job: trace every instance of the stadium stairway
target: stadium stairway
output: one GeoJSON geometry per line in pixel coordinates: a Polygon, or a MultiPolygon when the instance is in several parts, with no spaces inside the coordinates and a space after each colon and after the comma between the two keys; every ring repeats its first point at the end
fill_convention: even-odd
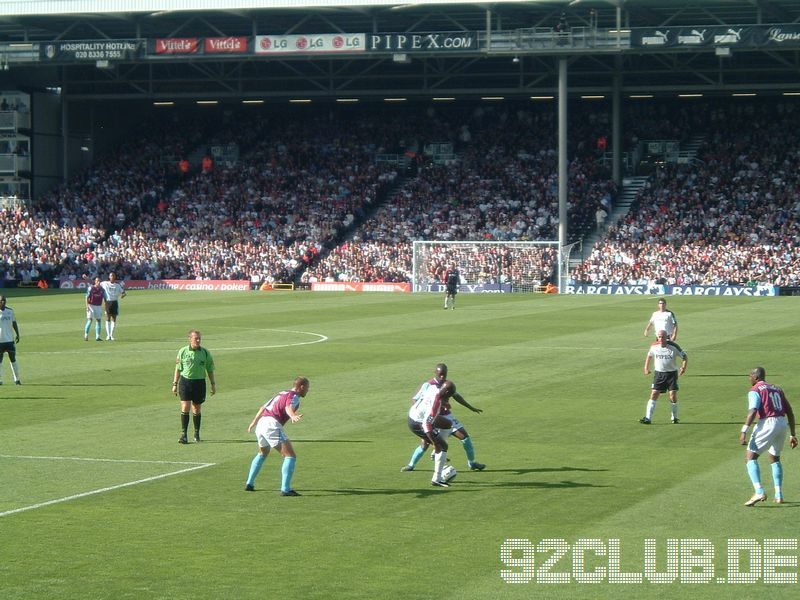
{"type": "MultiPolygon", "coordinates": [[[[637,198],[640,192],[645,186],[648,179],[648,176],[632,176],[623,179],[621,189],[611,213],[606,220],[606,229],[620,220],[626,215],[637,198]]],[[[578,264],[589,255],[594,244],[605,235],[605,232],[598,233],[594,230],[583,239],[581,250],[573,253],[574,258],[570,257],[570,269],[578,264]]]]}
{"type": "Polygon", "coordinates": [[[705,143],[706,135],[697,135],[692,137],[687,141],[681,144],[681,151],[687,155],[692,159],[696,158],[699,148],[705,143]]]}
{"type": "Polygon", "coordinates": [[[334,240],[326,244],[312,263],[304,265],[295,272],[293,282],[297,288],[301,288],[303,275],[307,269],[319,263],[336,247],[353,238],[354,234],[366,221],[372,217],[388,198],[397,193],[403,186],[409,177],[400,169],[397,176],[388,187],[378,192],[375,201],[356,214],[353,222],[347,227],[339,230],[334,240]]]}

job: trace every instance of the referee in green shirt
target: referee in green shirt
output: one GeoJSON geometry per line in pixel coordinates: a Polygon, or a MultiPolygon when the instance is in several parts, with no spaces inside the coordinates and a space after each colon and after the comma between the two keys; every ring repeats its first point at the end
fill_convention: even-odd
{"type": "Polygon", "coordinates": [[[180,396],[181,408],[181,427],[182,433],[178,443],[188,444],[187,432],[189,421],[189,410],[191,406],[194,428],[194,441],[200,443],[201,409],[206,397],[206,384],[205,379],[207,374],[211,387],[211,395],[216,394],[216,388],[214,372],[214,363],[211,353],[205,348],[200,345],[201,339],[201,332],[192,329],[189,333],[189,344],[178,351],[172,386],[172,393],[180,396]]]}

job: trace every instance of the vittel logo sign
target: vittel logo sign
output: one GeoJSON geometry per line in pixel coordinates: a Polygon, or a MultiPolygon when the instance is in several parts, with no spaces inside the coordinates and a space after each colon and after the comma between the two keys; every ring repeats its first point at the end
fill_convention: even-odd
{"type": "Polygon", "coordinates": [[[218,37],[214,38],[206,38],[204,47],[206,52],[213,53],[241,53],[246,51],[247,47],[247,39],[243,37],[218,37]]]}

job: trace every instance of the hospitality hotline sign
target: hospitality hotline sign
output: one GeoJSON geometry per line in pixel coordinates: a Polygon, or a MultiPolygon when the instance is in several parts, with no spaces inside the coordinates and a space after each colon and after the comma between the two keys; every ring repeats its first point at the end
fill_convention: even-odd
{"type": "Polygon", "coordinates": [[[118,40],[59,41],[40,44],[40,57],[41,61],[66,62],[78,62],[103,60],[108,61],[129,61],[139,58],[144,47],[144,41],[139,39],[122,39],[118,40]]]}

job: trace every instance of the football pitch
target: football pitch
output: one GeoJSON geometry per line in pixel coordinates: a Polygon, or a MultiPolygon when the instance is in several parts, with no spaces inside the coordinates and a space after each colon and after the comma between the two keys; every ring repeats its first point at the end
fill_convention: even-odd
{"type": "Polygon", "coordinates": [[[115,342],[83,342],[84,304],[82,293],[6,291],[22,334],[16,351],[23,385],[14,386],[6,357],[0,391],[0,597],[5,599],[430,598],[704,598],[797,596],[800,547],[800,450],[784,450],[786,504],[773,505],[771,471],[765,456],[759,462],[770,501],[748,509],[742,505],[753,493],[737,437],[747,409],[748,371],[759,364],[800,408],[800,370],[797,362],[798,298],[671,297],[668,303],[680,322],[678,341],[690,356],[687,373],[680,381],[680,424],[670,424],[668,400],[662,395],[651,426],[640,426],[652,378],[641,371],[650,339],[641,335],[657,298],[636,296],[459,295],[456,310],[443,311],[441,295],[272,293],[132,292],[122,301],[115,342]],[[459,473],[448,490],[429,486],[432,463],[426,455],[413,472],[400,473],[417,443],[405,424],[410,399],[438,362],[445,362],[460,393],[484,413],[477,415],[454,403],[454,412],[470,432],[483,472],[469,471],[461,444],[451,437],[449,457],[459,473]],[[312,385],[300,408],[303,420],[285,427],[299,457],[293,483],[301,498],[280,497],[280,457],[271,452],[250,494],[242,489],[257,445],[246,429],[259,406],[276,392],[289,388],[295,375],[307,375],[312,385]],[[217,393],[203,405],[203,442],[179,446],[179,406],[170,389],[176,353],[192,327],[199,329],[216,362],[217,393]]]}

